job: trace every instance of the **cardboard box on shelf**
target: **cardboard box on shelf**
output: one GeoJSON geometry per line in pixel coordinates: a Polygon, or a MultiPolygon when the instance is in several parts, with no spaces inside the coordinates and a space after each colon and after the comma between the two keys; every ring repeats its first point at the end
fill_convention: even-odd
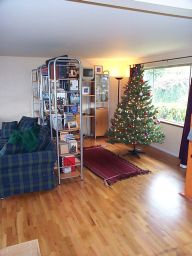
{"type": "Polygon", "coordinates": [[[68,143],[62,142],[64,143],[62,143],[58,146],[60,146],[60,154],[64,154],[69,153],[69,150],[68,143]]]}

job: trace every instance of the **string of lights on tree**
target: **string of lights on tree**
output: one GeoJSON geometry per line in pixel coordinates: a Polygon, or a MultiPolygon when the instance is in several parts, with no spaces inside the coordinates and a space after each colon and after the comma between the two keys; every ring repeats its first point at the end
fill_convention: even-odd
{"type": "Polygon", "coordinates": [[[107,133],[109,143],[117,143],[132,144],[134,147],[133,152],[136,153],[136,145],[141,144],[149,144],[153,142],[159,143],[163,143],[165,136],[161,129],[157,116],[158,110],[152,105],[152,97],[151,88],[148,84],[148,82],[143,80],[143,75],[144,71],[142,65],[136,65],[132,68],[131,68],[129,81],[126,85],[124,93],[120,102],[114,114],[114,117],[111,121],[111,126],[107,133]]]}

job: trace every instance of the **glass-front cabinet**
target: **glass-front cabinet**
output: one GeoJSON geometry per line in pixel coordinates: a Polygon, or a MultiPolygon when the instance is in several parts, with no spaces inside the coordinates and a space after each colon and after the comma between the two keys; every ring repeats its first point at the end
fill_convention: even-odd
{"type": "Polygon", "coordinates": [[[107,130],[108,130],[109,118],[109,74],[107,71],[106,73],[100,74],[95,74],[95,118],[94,122],[92,126],[94,130],[95,138],[98,136],[104,136],[107,130]]]}

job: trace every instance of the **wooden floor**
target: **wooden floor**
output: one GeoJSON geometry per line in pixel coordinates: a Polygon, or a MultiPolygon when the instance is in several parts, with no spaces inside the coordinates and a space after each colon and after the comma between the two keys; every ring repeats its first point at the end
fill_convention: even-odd
{"type": "MultiPolygon", "coordinates": [[[[146,154],[141,156],[141,160],[131,156],[124,157],[142,168],[152,170],[151,174],[135,177],[115,183],[111,188],[104,185],[102,180],[89,171],[85,169],[85,178],[83,182],[78,179],[67,181],[50,192],[34,193],[11,197],[5,200],[0,200],[0,248],[34,239],[38,239],[42,256],[71,256],[75,255],[80,256],[88,255],[107,256],[184,256],[188,256],[192,255],[192,204],[178,194],[183,191],[184,185],[184,171],[179,168],[179,164],[177,159],[160,152],[154,149],[145,147],[146,154]]],[[[104,144],[105,147],[119,154],[123,154],[127,151],[127,147],[122,145],[114,145],[108,144],[103,140],[99,140],[94,144],[104,144]]],[[[91,145],[93,141],[88,141],[86,145],[91,145]]]]}

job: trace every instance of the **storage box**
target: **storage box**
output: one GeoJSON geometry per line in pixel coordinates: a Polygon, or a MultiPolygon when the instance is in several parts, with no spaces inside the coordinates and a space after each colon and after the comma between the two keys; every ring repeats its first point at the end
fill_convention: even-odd
{"type": "MultiPolygon", "coordinates": [[[[65,167],[71,167],[71,171],[75,171],[75,156],[73,155],[66,155],[68,156],[64,156],[62,160],[62,166],[65,168],[63,168],[64,170],[62,171],[68,171],[64,169],[67,168],[65,167]]],[[[69,172],[69,168],[68,169],[69,172]]]]}
{"type": "Polygon", "coordinates": [[[69,153],[69,150],[68,143],[64,143],[64,142],[58,146],[60,146],[60,154],[64,154],[69,153]]]}
{"type": "Polygon", "coordinates": [[[63,173],[65,173],[66,174],[71,172],[72,171],[71,166],[66,167],[62,168],[63,169],[63,173]]]}

